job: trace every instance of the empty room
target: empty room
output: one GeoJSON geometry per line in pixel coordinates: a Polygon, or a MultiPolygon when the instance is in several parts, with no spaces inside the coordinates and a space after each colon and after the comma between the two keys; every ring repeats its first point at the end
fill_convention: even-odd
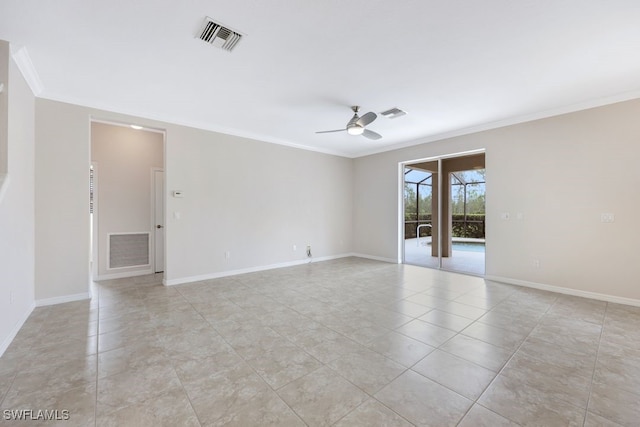
{"type": "Polygon", "coordinates": [[[637,426],[640,415],[640,215],[640,2],[628,0],[507,1],[307,2],[262,1],[108,2],[5,0],[0,6],[0,425],[129,426],[637,426]]]}

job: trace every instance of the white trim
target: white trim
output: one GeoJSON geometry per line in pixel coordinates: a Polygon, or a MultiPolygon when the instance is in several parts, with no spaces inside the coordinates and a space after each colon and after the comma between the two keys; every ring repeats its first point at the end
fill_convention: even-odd
{"type": "Polygon", "coordinates": [[[8,173],[4,174],[0,174],[0,203],[1,203],[8,188],[9,187],[10,177],[8,173]]]}
{"type": "Polygon", "coordinates": [[[156,216],[156,196],[157,192],[156,185],[156,172],[162,172],[162,187],[163,201],[161,210],[163,214],[162,228],[163,250],[162,258],[163,264],[162,272],[164,272],[164,267],[166,259],[166,252],[164,251],[165,243],[164,243],[166,231],[166,191],[164,168],[155,167],[151,167],[151,193],[150,197],[151,201],[151,231],[150,235],[151,253],[151,258],[150,260],[151,268],[154,273],[158,272],[157,263],[156,243],[157,229],[158,222],[156,216]]]}
{"type": "Polygon", "coordinates": [[[636,90],[615,94],[616,95],[602,97],[534,113],[516,116],[497,121],[473,125],[469,127],[436,134],[415,140],[403,142],[382,147],[363,151],[347,156],[353,158],[357,158],[390,151],[416,146],[427,143],[445,140],[451,138],[497,129],[547,118],[555,117],[563,115],[627,101],[640,98],[640,90],[636,90]]]}
{"type": "Polygon", "coordinates": [[[91,114],[90,119],[91,123],[92,122],[115,126],[125,127],[131,129],[131,125],[140,126],[142,128],[137,130],[139,130],[157,133],[162,133],[160,134],[166,135],[166,130],[164,129],[142,125],[135,123],[130,123],[121,121],[109,120],[97,118],[92,115],[91,114]]]}
{"type": "MultiPolygon", "coordinates": [[[[356,158],[366,154],[362,154],[346,153],[341,151],[326,149],[319,147],[308,146],[282,139],[254,133],[239,129],[220,126],[207,122],[196,120],[176,120],[175,117],[165,116],[141,111],[127,110],[112,105],[108,105],[101,103],[96,103],[95,100],[87,100],[49,92],[44,96],[42,96],[43,99],[76,105],[99,110],[120,115],[124,115],[161,122],[164,125],[168,124],[194,128],[252,140],[256,141],[269,143],[315,152],[349,158],[356,158]]],[[[147,126],[141,124],[140,126],[147,128],[147,126]]]]}
{"type": "Polygon", "coordinates": [[[445,154],[437,155],[415,159],[398,162],[404,166],[417,164],[434,161],[435,162],[441,159],[445,159],[462,157],[475,155],[480,154],[486,154],[486,148],[477,148],[468,150],[445,154]]]}
{"type": "Polygon", "coordinates": [[[37,97],[44,91],[44,87],[34,66],[26,47],[22,46],[12,53],[12,57],[35,97],[37,97]]]}
{"type": "Polygon", "coordinates": [[[397,180],[397,234],[397,262],[400,264],[404,263],[405,257],[405,247],[404,243],[405,235],[405,172],[406,165],[403,161],[398,163],[397,180]]]}
{"type": "MultiPolygon", "coordinates": [[[[447,240],[452,234],[452,210],[451,206],[452,202],[451,185],[451,178],[449,173],[445,178],[443,172],[443,159],[441,156],[437,161],[438,168],[437,175],[438,182],[437,195],[437,212],[436,216],[437,222],[437,235],[438,243],[437,247],[438,259],[438,269],[443,271],[443,245],[444,235],[443,237],[444,221],[443,208],[445,201],[443,200],[444,196],[444,192],[445,180],[448,187],[448,198],[446,201],[448,207],[447,222],[448,233],[447,240]]],[[[433,224],[433,211],[431,223],[433,224]]],[[[419,217],[419,212],[417,212],[417,217],[419,217]]],[[[448,251],[452,252],[451,247],[448,251]]],[[[486,215],[486,207],[485,209],[485,217],[486,215]]],[[[433,177],[432,179],[432,186],[433,184],[433,177]]]]}
{"type": "Polygon", "coordinates": [[[599,293],[557,286],[517,279],[508,278],[499,276],[485,275],[485,280],[493,281],[525,287],[543,290],[563,294],[581,297],[598,300],[614,303],[640,307],[640,300],[631,298],[621,297],[599,293]]]}
{"type": "MultiPolygon", "coordinates": [[[[281,268],[302,265],[310,263],[308,259],[301,259],[303,260],[298,260],[279,263],[261,266],[252,267],[241,269],[224,271],[196,276],[192,276],[168,280],[163,278],[163,285],[170,286],[207,280],[256,272],[281,268]]],[[[350,253],[314,258],[313,263],[349,257],[358,255],[350,253]]]]}
{"type": "Polygon", "coordinates": [[[98,186],[99,182],[98,169],[99,165],[98,162],[91,161],[91,166],[93,169],[93,213],[89,216],[93,215],[93,218],[90,231],[92,240],[91,255],[91,273],[92,277],[98,276],[99,270],[100,255],[99,248],[99,207],[98,186]]]}
{"type": "Polygon", "coordinates": [[[89,292],[84,293],[75,294],[56,297],[41,299],[35,301],[35,306],[38,307],[53,305],[69,302],[84,300],[91,299],[91,296],[89,292]]]}
{"type": "MultiPolygon", "coordinates": [[[[154,274],[151,268],[146,270],[142,270],[127,272],[116,273],[110,274],[105,274],[96,276],[92,279],[95,281],[108,280],[133,277],[154,274]]],[[[129,266],[125,268],[130,268],[129,266]]]]}
{"type": "Polygon", "coordinates": [[[378,148],[368,149],[356,152],[345,152],[304,145],[279,138],[261,135],[234,128],[230,128],[196,120],[177,120],[172,117],[131,110],[125,110],[114,106],[78,98],[70,97],[66,95],[48,93],[43,98],[55,101],[98,109],[113,113],[138,117],[170,124],[195,128],[280,145],[316,152],[354,159],[380,153],[421,145],[427,143],[480,132],[562,115],[640,98],[640,90],[634,90],[596,99],[531,114],[517,116],[488,123],[483,123],[464,128],[436,134],[413,140],[390,145],[378,148]]]}
{"type": "Polygon", "coordinates": [[[0,357],[1,357],[13,341],[24,324],[36,306],[37,305],[32,301],[28,308],[22,315],[14,325],[14,326],[10,332],[5,338],[3,342],[0,345],[0,357]]]}

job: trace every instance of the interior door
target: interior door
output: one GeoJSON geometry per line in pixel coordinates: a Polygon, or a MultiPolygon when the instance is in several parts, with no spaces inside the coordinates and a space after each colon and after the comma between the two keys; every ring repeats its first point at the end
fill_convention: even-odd
{"type": "Polygon", "coordinates": [[[164,271],[164,255],[165,235],[164,200],[164,172],[161,170],[154,170],[154,222],[155,226],[154,231],[154,272],[159,273],[164,271]]]}

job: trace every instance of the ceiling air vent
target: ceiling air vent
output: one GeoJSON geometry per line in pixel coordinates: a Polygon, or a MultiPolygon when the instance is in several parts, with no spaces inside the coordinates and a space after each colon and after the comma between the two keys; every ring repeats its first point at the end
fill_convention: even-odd
{"type": "Polygon", "coordinates": [[[217,47],[219,47],[230,52],[234,48],[243,36],[243,35],[219,24],[213,21],[211,18],[207,17],[199,34],[199,38],[204,41],[217,47]]]}
{"type": "Polygon", "coordinates": [[[395,118],[400,117],[407,114],[406,112],[396,107],[393,108],[383,112],[380,114],[387,118],[395,118]]]}

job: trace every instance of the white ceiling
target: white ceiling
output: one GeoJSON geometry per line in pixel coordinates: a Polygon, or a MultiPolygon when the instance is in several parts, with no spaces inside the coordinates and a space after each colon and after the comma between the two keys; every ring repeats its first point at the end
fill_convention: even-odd
{"type": "Polygon", "coordinates": [[[640,96],[640,0],[407,0],[403,1],[327,0],[209,0],[169,1],[165,0],[105,1],[69,0],[2,0],[0,7],[0,38],[27,50],[43,88],[39,96],[119,112],[352,157],[468,132],[640,96]],[[392,120],[381,116],[367,128],[384,135],[378,142],[342,133],[316,135],[314,131],[343,128],[351,116],[350,105],[362,105],[362,113],[398,107],[407,111],[409,115],[392,120]],[[195,37],[206,16],[246,35],[232,53],[212,47],[195,37]]]}

